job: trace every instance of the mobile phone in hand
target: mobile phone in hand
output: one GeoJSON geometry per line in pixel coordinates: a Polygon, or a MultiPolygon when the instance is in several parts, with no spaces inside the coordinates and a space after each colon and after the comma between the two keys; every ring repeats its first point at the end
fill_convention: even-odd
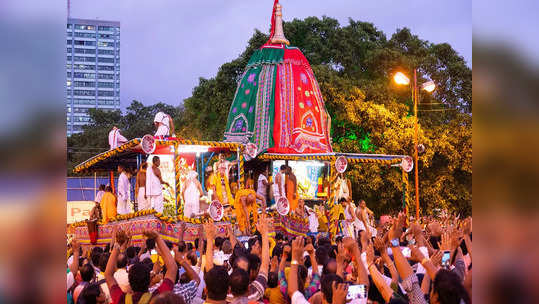
{"type": "Polygon", "coordinates": [[[443,253],[441,264],[442,264],[442,267],[447,268],[445,269],[449,268],[450,264],[450,260],[451,252],[447,250],[446,249],[443,253]]]}
{"type": "Polygon", "coordinates": [[[359,284],[361,285],[351,285],[348,287],[348,291],[346,299],[349,301],[356,299],[363,299],[367,298],[366,289],[366,287],[367,286],[359,284]]]}

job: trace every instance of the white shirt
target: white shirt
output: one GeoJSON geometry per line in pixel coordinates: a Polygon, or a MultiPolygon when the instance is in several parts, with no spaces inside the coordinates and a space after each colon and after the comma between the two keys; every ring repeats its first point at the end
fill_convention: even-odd
{"type": "Polygon", "coordinates": [[[132,291],[131,290],[128,277],[128,273],[125,268],[121,268],[123,269],[118,269],[114,274],[114,278],[115,278],[117,282],[119,287],[121,288],[124,293],[128,293],[132,291]]]}
{"type": "Polygon", "coordinates": [[[161,183],[159,179],[154,173],[153,168],[153,164],[148,164],[147,170],[146,173],[146,192],[148,196],[157,196],[162,195],[162,187],[161,183]]]}
{"type": "Polygon", "coordinates": [[[318,218],[315,212],[313,211],[309,211],[309,217],[308,215],[309,225],[309,230],[314,233],[318,231],[319,221],[318,223],[318,218]]]}
{"type": "Polygon", "coordinates": [[[266,185],[264,185],[264,181],[267,185],[267,178],[262,174],[260,174],[258,178],[257,193],[258,194],[264,197],[266,197],[267,191],[266,185]]]}
{"type": "Polygon", "coordinates": [[[127,142],[128,141],[124,136],[120,134],[120,130],[117,128],[113,128],[109,133],[108,137],[109,145],[111,150],[116,148],[121,145],[127,142]]]}
{"type": "Polygon", "coordinates": [[[101,191],[98,191],[95,197],[94,201],[99,203],[100,201],[101,203],[101,200],[105,192],[106,191],[99,190],[101,191]]]}
{"type": "Polygon", "coordinates": [[[124,172],[122,172],[119,177],[118,184],[118,192],[119,200],[124,201],[129,201],[130,199],[130,185],[129,180],[127,176],[124,172]]]}
{"type": "Polygon", "coordinates": [[[291,301],[292,304],[310,304],[305,298],[303,294],[301,292],[297,291],[295,291],[292,296],[291,301]]]}

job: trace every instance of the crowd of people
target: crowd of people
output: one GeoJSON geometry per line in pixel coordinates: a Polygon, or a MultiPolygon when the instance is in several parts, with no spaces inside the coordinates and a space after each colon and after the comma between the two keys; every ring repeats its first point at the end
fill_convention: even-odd
{"type": "MultiPolygon", "coordinates": [[[[133,241],[128,231],[115,231],[112,241],[106,248],[86,246],[82,249],[76,239],[70,245],[71,254],[67,263],[67,288],[69,303],[371,303],[470,303],[472,291],[472,218],[461,219],[447,214],[440,218],[424,217],[410,223],[403,213],[384,221],[376,220],[373,229],[358,229],[354,236],[335,235],[330,238],[320,233],[308,236],[293,237],[273,232],[272,219],[261,213],[257,219],[255,236],[239,241],[232,226],[224,235],[217,235],[216,226],[210,221],[200,226],[197,240],[188,243],[183,240],[185,225],[180,226],[177,244],[166,241],[154,231],[146,231],[142,243],[133,241]]],[[[365,216],[360,212],[361,221],[368,227],[365,216]]]]}

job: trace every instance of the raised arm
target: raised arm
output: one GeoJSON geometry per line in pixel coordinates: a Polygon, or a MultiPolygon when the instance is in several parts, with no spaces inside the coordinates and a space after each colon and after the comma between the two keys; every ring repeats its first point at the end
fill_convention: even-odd
{"type": "MultiPolygon", "coordinates": [[[[378,290],[384,299],[387,304],[390,300],[393,294],[393,291],[389,285],[387,285],[384,279],[378,269],[374,263],[374,253],[371,245],[369,245],[366,250],[366,258],[368,265],[368,270],[375,285],[378,290]]],[[[363,263],[358,263],[361,264],[363,263]]]]}
{"type": "Polygon", "coordinates": [[[393,284],[394,283],[398,283],[399,277],[398,273],[394,264],[387,252],[387,244],[384,242],[382,237],[379,237],[374,240],[374,246],[378,251],[384,263],[388,268],[390,272],[393,284]]]}
{"type": "Polygon", "coordinates": [[[80,245],[76,239],[73,239],[71,243],[71,247],[73,251],[73,258],[72,262],[69,267],[71,273],[73,273],[73,275],[75,278],[78,271],[79,265],[79,251],[80,245]]]}
{"type": "Polygon", "coordinates": [[[361,256],[361,252],[357,243],[352,237],[346,237],[342,240],[345,247],[354,257],[357,265],[358,272],[357,283],[360,284],[366,285],[368,289],[369,283],[368,274],[362,261],[361,256]]]}
{"type": "Polygon", "coordinates": [[[198,274],[194,271],[190,264],[188,260],[185,259],[185,253],[183,253],[179,252],[177,247],[174,247],[174,255],[175,261],[183,267],[188,277],[191,281],[196,281],[197,285],[200,283],[200,278],[198,274]]]}
{"type": "Polygon", "coordinates": [[[262,213],[257,224],[257,229],[260,233],[262,237],[261,263],[259,273],[263,273],[267,276],[268,272],[269,262],[270,259],[269,254],[269,239],[268,232],[269,221],[266,217],[265,213],[262,213]]]}
{"type": "Polygon", "coordinates": [[[128,242],[127,237],[119,237],[124,232],[120,231],[116,231],[114,228],[115,232],[113,235],[113,238],[115,241],[112,248],[112,251],[108,260],[104,274],[104,275],[109,291],[113,286],[118,284],[114,277],[114,274],[116,270],[118,253],[120,253],[120,248],[128,242]]]}
{"type": "Polygon", "coordinates": [[[167,270],[164,277],[169,279],[173,282],[175,282],[178,272],[178,268],[176,263],[173,257],[164,241],[160,235],[153,231],[149,231],[144,233],[150,238],[154,238],[156,243],[156,247],[160,250],[160,253],[164,261],[165,267],[166,265],[167,270]]]}
{"type": "Polygon", "coordinates": [[[310,242],[309,244],[305,246],[305,250],[309,255],[310,260],[312,269],[312,275],[318,274],[318,266],[315,255],[315,250],[312,244],[310,242]]]}
{"type": "Polygon", "coordinates": [[[300,236],[292,241],[292,262],[290,267],[288,283],[288,295],[291,297],[298,289],[298,263],[302,260],[304,251],[304,242],[303,237],[300,236]]]}
{"type": "Polygon", "coordinates": [[[213,267],[213,250],[214,240],[216,232],[216,229],[214,224],[213,221],[210,221],[204,224],[204,230],[206,234],[207,240],[205,266],[206,272],[210,271],[213,267]]]}

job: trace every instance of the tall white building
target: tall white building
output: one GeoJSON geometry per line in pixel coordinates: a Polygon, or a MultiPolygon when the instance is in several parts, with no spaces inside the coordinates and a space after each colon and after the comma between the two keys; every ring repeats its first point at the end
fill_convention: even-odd
{"type": "Polygon", "coordinates": [[[112,110],[120,109],[120,22],[68,18],[67,25],[67,62],[66,66],[67,74],[66,86],[67,90],[66,108],[67,122],[67,135],[81,132],[83,125],[87,124],[89,120],[88,109],[93,108],[112,110]]]}

